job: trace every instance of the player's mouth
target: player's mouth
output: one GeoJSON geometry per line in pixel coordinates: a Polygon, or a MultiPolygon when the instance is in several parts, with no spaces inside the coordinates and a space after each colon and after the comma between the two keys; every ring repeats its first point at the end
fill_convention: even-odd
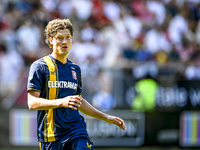
{"type": "Polygon", "coordinates": [[[68,49],[68,46],[66,45],[61,47],[64,49],[68,49]]]}

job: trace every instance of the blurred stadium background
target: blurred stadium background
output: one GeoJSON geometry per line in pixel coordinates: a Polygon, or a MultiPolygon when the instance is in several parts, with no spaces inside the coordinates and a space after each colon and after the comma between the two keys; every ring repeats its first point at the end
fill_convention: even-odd
{"type": "Polygon", "coordinates": [[[28,111],[27,102],[26,85],[29,67],[33,61],[52,52],[44,42],[44,29],[49,20],[56,18],[69,18],[72,22],[75,29],[75,33],[73,39],[73,45],[68,58],[79,64],[82,70],[83,96],[92,104],[99,109],[108,113],[122,117],[126,121],[127,128],[124,132],[113,126],[92,118],[85,116],[88,126],[88,131],[95,144],[95,149],[114,150],[142,149],[144,150],[155,149],[200,149],[200,49],[200,0],[0,0],[0,119],[0,149],[5,150],[17,149],[24,150],[33,150],[38,149],[36,138],[36,111],[28,111]]]}

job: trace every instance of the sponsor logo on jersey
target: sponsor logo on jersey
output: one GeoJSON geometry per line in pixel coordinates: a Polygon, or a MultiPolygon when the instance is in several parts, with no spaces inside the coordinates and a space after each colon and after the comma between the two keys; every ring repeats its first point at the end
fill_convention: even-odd
{"type": "Polygon", "coordinates": [[[51,73],[52,75],[56,73],[56,70],[52,71],[50,71],[50,75],[51,73]]]}
{"type": "Polygon", "coordinates": [[[77,90],[78,84],[73,82],[67,81],[69,82],[65,81],[48,81],[48,87],[51,88],[68,88],[72,89],[77,90]]]}
{"type": "Polygon", "coordinates": [[[75,71],[72,71],[72,77],[76,80],[77,80],[77,76],[75,71]]]}
{"type": "Polygon", "coordinates": [[[87,148],[91,149],[92,148],[92,144],[89,144],[87,141],[86,146],[87,148]]]}

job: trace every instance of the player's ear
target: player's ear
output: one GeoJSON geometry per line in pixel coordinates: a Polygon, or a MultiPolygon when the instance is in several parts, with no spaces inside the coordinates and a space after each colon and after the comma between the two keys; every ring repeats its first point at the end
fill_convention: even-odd
{"type": "Polygon", "coordinates": [[[49,37],[49,41],[53,46],[53,41],[52,43],[53,39],[52,37],[49,37]]]}

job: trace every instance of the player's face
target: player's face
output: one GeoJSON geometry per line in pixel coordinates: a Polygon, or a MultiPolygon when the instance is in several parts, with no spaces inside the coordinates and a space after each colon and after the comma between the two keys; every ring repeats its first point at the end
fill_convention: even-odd
{"type": "Polygon", "coordinates": [[[72,37],[69,29],[65,29],[63,30],[58,30],[54,37],[49,39],[51,43],[53,46],[53,53],[60,56],[63,55],[63,56],[67,55],[71,48],[72,44],[72,37]]]}

